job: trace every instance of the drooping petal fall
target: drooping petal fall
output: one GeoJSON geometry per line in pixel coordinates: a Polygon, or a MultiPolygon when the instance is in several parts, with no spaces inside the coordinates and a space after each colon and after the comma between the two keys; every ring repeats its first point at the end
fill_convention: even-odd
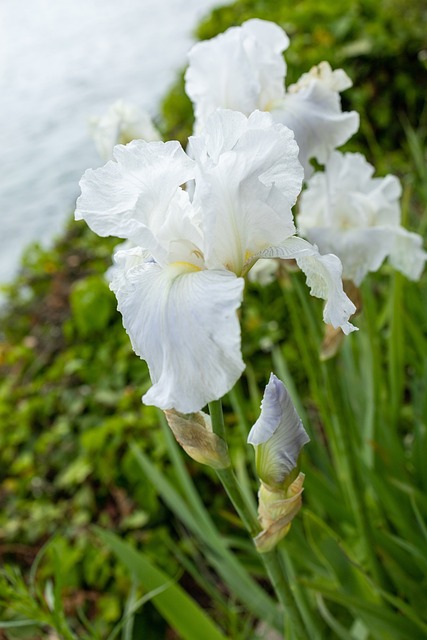
{"type": "MultiPolygon", "coordinates": [[[[342,82],[323,79],[315,75],[305,74],[301,83],[292,86],[281,101],[272,110],[273,119],[287,126],[293,131],[300,150],[299,159],[304,168],[306,179],[313,173],[310,160],[314,158],[321,164],[326,163],[332,151],[346,142],[359,129],[359,116],[355,111],[343,112],[341,108],[341,101],[338,91],[333,89],[334,86],[346,86],[342,82]]],[[[343,70],[337,70],[333,74],[343,70]]]]}
{"type": "Polygon", "coordinates": [[[123,317],[123,323],[130,337],[134,351],[148,363],[153,384],[142,399],[147,405],[152,404],[162,409],[175,409],[182,413],[192,413],[198,411],[209,402],[220,398],[232,388],[244,369],[240,347],[240,327],[236,311],[240,307],[244,280],[225,270],[201,270],[188,263],[175,263],[163,268],[154,262],[144,261],[140,265],[132,267],[121,280],[117,279],[118,287],[112,285],[118,300],[118,307],[123,317]]]}
{"type": "Polygon", "coordinates": [[[331,254],[321,255],[316,246],[300,238],[293,236],[285,241],[279,246],[272,246],[258,254],[258,258],[279,258],[287,260],[294,259],[306,276],[307,284],[310,288],[310,294],[326,301],[323,313],[323,318],[326,323],[336,327],[341,327],[342,331],[347,334],[356,329],[348,320],[356,310],[354,305],[344,292],[342,280],[342,264],[337,256],[331,254]]]}

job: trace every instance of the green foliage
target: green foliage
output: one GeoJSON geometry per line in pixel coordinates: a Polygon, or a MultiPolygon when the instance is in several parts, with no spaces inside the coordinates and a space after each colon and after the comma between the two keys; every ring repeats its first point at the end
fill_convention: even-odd
{"type": "Polygon", "coordinates": [[[144,554],[137,552],[114,535],[108,532],[99,532],[100,536],[112,549],[129,571],[133,573],[138,581],[151,591],[158,591],[152,597],[154,604],[184,640],[198,640],[201,636],[209,640],[225,640],[225,637],[218,629],[200,607],[186,594],[184,590],[170,580],[167,575],[157,569],[144,554]]]}
{"type": "Polygon", "coordinates": [[[110,292],[104,279],[99,276],[94,275],[87,278],[78,280],[72,287],[70,294],[70,308],[77,332],[83,338],[89,338],[90,336],[106,329],[115,314],[115,300],[114,295],[110,292]]]}
{"type": "MultiPolygon", "coordinates": [[[[88,526],[95,523],[139,536],[142,528],[146,547],[156,547],[158,540],[165,539],[164,516],[151,486],[140,486],[138,468],[126,449],[129,436],[141,441],[155,460],[164,459],[164,445],[153,427],[157,420],[156,413],[142,405],[140,399],[148,383],[146,364],[135,358],[115,307],[116,303],[103,277],[113,246],[112,240],[99,241],[85,226],[74,223],[52,251],[32,248],[25,258],[24,267],[15,286],[10,287],[8,306],[3,324],[4,338],[0,345],[0,371],[3,375],[0,387],[0,542],[5,558],[18,559],[24,567],[31,563],[43,541],[58,531],[62,531],[61,554],[65,578],[64,589],[81,594],[98,590],[95,600],[102,627],[115,621],[121,613],[120,601],[129,585],[121,569],[116,568],[94,549],[88,526]],[[145,528],[149,517],[157,513],[156,538],[152,526],[145,528]],[[116,585],[109,589],[113,575],[116,585]]],[[[53,568],[46,557],[39,577],[46,580],[53,568]]],[[[159,563],[171,562],[163,552],[159,563]]]]}
{"type": "Polygon", "coordinates": [[[184,89],[184,74],[181,73],[175,83],[164,98],[161,106],[162,116],[161,130],[164,138],[172,140],[179,140],[181,144],[185,147],[188,139],[192,132],[192,128],[194,120],[192,104],[184,89]]]}

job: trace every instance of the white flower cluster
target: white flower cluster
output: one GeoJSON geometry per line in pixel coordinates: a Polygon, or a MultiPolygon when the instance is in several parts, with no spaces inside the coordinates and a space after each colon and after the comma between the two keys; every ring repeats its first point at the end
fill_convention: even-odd
{"type": "Polygon", "coordinates": [[[274,121],[285,125],[293,131],[299,148],[299,158],[307,177],[312,171],[310,160],[314,158],[320,163],[326,162],[332,150],[345,143],[359,129],[359,115],[355,112],[342,112],[339,93],[353,84],[343,70],[332,71],[328,63],[324,62],[302,76],[298,82],[285,90],[286,65],[282,53],[289,45],[289,39],[283,30],[274,23],[257,19],[246,21],[241,27],[233,27],[213,39],[196,44],[189,53],[189,66],[186,73],[186,91],[193,102],[196,120],[195,132],[203,130],[207,117],[217,108],[228,108],[240,111],[246,115],[257,109],[270,112],[274,121]]]}
{"type": "MultiPolygon", "coordinates": [[[[374,168],[359,154],[342,154],[335,149],[343,144],[359,129],[359,118],[356,112],[342,112],[339,94],[353,84],[342,69],[332,70],[328,62],[322,62],[300,77],[297,83],[285,89],[286,65],[281,54],[290,45],[287,35],[274,23],[253,19],[210,40],[196,44],[189,54],[190,65],[186,74],[186,89],[194,105],[197,131],[202,129],[209,114],[218,107],[230,107],[248,115],[254,109],[269,111],[275,121],[283,124],[293,130],[299,149],[299,159],[304,168],[307,190],[302,193],[297,221],[299,233],[317,245],[321,253],[333,253],[342,260],[344,278],[359,284],[369,271],[376,271],[388,256],[392,266],[412,279],[419,279],[426,259],[421,237],[402,228],[399,202],[401,188],[397,177],[373,178],[374,168]],[[326,168],[313,175],[312,158],[326,168]]],[[[271,281],[272,266],[261,262],[251,278],[262,282],[271,281]]]]}
{"type": "MultiPolygon", "coordinates": [[[[347,333],[355,329],[348,321],[355,308],[342,290],[342,266],[332,243],[322,256],[315,245],[297,236],[292,211],[305,179],[308,183],[300,215],[305,235],[313,238],[323,251],[321,232],[317,238],[316,228],[333,221],[337,197],[327,191],[334,182],[326,177],[325,188],[318,173],[311,178],[311,158],[328,165],[326,171],[335,171],[337,146],[343,144],[358,128],[359,120],[356,112],[342,113],[339,92],[352,84],[342,70],[334,71],[323,62],[285,91],[284,80],[286,68],[282,54],[290,41],[276,24],[254,19],[209,41],[197,44],[189,54],[190,65],[186,75],[187,92],[194,104],[197,124],[186,153],[178,143],[137,140],[114,148],[112,159],[102,168],[87,171],[80,182],[82,193],[77,202],[76,219],[84,219],[99,236],[113,235],[128,240],[115,254],[115,265],[111,271],[111,285],[135,352],[148,363],[153,384],[143,399],[145,403],[187,414],[198,411],[230,390],[243,371],[238,310],[242,301],[245,275],[259,259],[275,258],[294,259],[305,274],[312,295],[325,299],[324,320],[347,333]],[[323,213],[312,205],[316,188],[324,189],[328,211],[323,213]]],[[[391,248],[395,266],[407,265],[401,243],[410,248],[414,236],[398,228],[398,211],[386,223],[387,204],[397,189],[393,179],[387,183],[362,181],[363,189],[369,183],[369,191],[350,199],[353,208],[346,218],[350,221],[363,210],[364,219],[399,229],[383,247],[382,256],[391,248]],[[368,203],[373,214],[364,211],[364,202],[368,203]]],[[[413,254],[412,276],[420,271],[413,254]]],[[[345,219],[341,204],[336,206],[338,217],[345,219]]]]}

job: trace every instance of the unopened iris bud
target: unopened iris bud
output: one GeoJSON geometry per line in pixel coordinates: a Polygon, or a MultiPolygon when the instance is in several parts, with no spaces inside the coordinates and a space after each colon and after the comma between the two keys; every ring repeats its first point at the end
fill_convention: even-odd
{"type": "Polygon", "coordinates": [[[226,442],[221,438],[213,433],[210,416],[202,412],[183,414],[173,410],[168,410],[164,412],[169,425],[177,441],[188,455],[197,462],[207,465],[215,469],[224,469],[231,465],[226,442]]]}
{"type": "Polygon", "coordinates": [[[261,406],[261,414],[249,433],[248,442],[254,446],[256,458],[256,467],[260,480],[271,489],[281,491],[286,490],[297,476],[299,471],[299,458],[302,447],[310,440],[296,411],[288,392],[282,382],[272,373],[264,394],[261,406]]]}
{"type": "Polygon", "coordinates": [[[296,411],[284,384],[272,373],[266,388],[261,406],[261,415],[249,433],[248,442],[255,447],[256,467],[261,483],[258,496],[259,500],[258,514],[262,531],[254,540],[259,552],[268,552],[288,533],[292,520],[301,508],[304,474],[299,473],[301,448],[310,440],[296,411]]]}

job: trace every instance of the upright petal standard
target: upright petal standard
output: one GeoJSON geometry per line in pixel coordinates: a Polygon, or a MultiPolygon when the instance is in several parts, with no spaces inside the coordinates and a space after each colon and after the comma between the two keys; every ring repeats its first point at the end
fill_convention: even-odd
{"type": "Polygon", "coordinates": [[[252,18],[239,27],[233,27],[213,39],[196,43],[189,53],[189,66],[185,74],[186,92],[193,102],[195,114],[195,134],[200,133],[210,115],[218,108],[225,108],[239,111],[248,116],[255,110],[269,110],[269,106],[282,98],[284,94],[284,81],[286,66],[282,54],[289,45],[289,39],[285,32],[275,23],[252,18]]]}

